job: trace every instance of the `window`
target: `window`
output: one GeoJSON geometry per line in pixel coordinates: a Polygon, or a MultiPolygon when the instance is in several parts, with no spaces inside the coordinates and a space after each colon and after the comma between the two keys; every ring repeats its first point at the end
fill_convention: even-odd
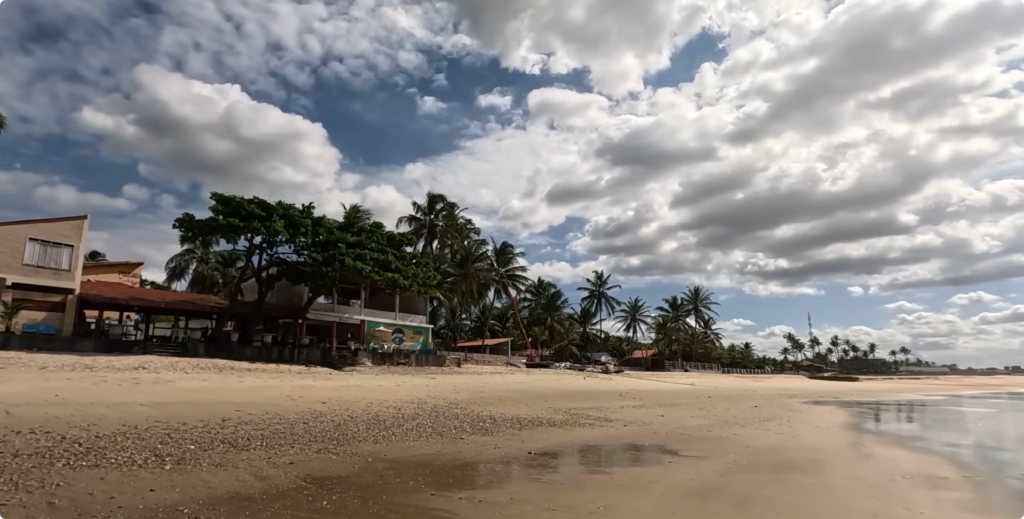
{"type": "Polygon", "coordinates": [[[71,271],[74,257],[74,246],[66,244],[31,238],[27,240],[23,262],[25,265],[58,270],[71,271]]]}

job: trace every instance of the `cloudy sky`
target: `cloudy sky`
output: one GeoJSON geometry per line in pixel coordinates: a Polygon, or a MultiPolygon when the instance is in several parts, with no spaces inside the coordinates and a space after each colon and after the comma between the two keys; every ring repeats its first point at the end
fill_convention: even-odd
{"type": "Polygon", "coordinates": [[[428,189],[442,191],[469,208],[490,234],[522,243],[534,271],[573,289],[594,268],[610,271],[628,294],[654,302],[692,282],[706,283],[719,295],[729,340],[753,340],[764,353],[778,348],[786,330],[806,335],[809,311],[817,333],[878,342],[885,350],[906,344],[928,360],[966,364],[1024,364],[1024,4],[1019,0],[452,0],[444,3],[421,0],[5,0],[0,7],[0,108],[11,128],[0,140],[0,219],[88,213],[93,217],[89,244],[116,259],[144,259],[153,278],[177,244],[169,222],[183,210],[203,211],[209,190],[311,202],[332,213],[343,203],[364,203],[390,224],[428,189]]]}

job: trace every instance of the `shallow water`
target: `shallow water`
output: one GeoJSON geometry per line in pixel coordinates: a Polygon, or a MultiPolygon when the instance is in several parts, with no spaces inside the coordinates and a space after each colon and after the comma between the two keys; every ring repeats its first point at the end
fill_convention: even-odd
{"type": "Polygon", "coordinates": [[[1024,499],[1024,392],[994,392],[950,395],[934,399],[887,401],[823,402],[818,403],[854,409],[863,429],[891,436],[910,446],[939,453],[978,471],[979,475],[1005,483],[1014,494],[1024,499]]]}
{"type": "Polygon", "coordinates": [[[525,481],[553,484],[578,475],[607,473],[616,469],[653,466],[689,456],[658,445],[632,444],[586,445],[483,462],[463,460],[387,460],[374,460],[372,465],[350,476],[308,478],[304,485],[283,491],[251,495],[218,503],[218,508],[236,518],[317,518],[380,517],[430,519],[461,517],[446,510],[441,504],[460,492],[493,488],[508,483],[525,481]]]}

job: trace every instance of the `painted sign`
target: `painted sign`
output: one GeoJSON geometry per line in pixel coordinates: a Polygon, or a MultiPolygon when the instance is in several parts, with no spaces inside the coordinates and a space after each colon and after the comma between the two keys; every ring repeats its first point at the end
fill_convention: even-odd
{"type": "Polygon", "coordinates": [[[401,349],[416,350],[429,348],[427,341],[429,336],[428,329],[424,327],[406,324],[385,323],[369,320],[365,321],[366,343],[368,349],[387,351],[393,349],[401,349]]]}

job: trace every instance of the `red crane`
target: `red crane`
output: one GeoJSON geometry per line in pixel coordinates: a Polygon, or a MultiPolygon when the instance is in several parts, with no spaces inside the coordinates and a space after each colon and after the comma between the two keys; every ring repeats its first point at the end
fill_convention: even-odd
{"type": "Polygon", "coordinates": [[[535,362],[536,358],[535,352],[532,347],[530,339],[521,320],[518,302],[518,296],[513,296],[512,302],[516,320],[523,338],[528,349],[527,354],[527,362],[535,362]]]}

